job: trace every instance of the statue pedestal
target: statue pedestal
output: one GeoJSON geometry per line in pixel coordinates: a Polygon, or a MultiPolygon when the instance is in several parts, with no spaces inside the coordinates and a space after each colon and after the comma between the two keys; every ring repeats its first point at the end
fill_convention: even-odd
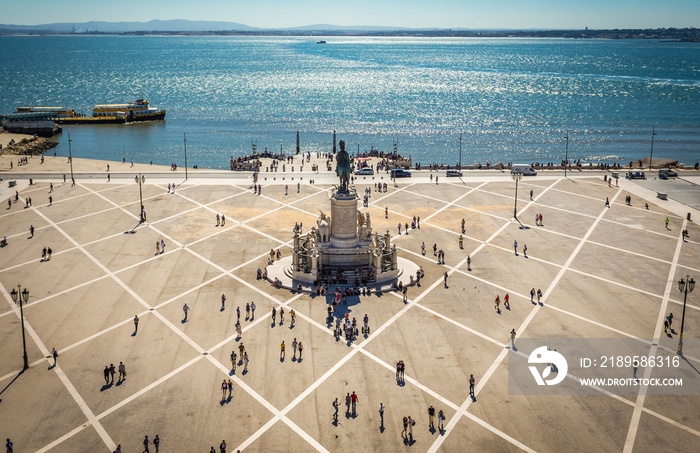
{"type": "Polygon", "coordinates": [[[338,248],[351,248],[359,245],[358,233],[357,210],[358,197],[354,192],[348,193],[343,193],[335,192],[331,199],[331,217],[332,221],[331,228],[331,246],[338,248]]]}

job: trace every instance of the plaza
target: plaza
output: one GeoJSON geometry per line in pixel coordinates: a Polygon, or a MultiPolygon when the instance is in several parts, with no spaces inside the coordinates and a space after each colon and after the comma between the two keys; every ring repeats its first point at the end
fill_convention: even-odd
{"type": "MultiPolygon", "coordinates": [[[[0,288],[6,301],[0,305],[0,439],[12,438],[16,451],[113,451],[119,443],[124,451],[142,451],[143,436],[160,437],[162,451],[208,451],[225,440],[229,451],[491,451],[697,451],[700,446],[700,396],[529,396],[508,393],[509,332],[514,328],[519,338],[619,338],[658,339],[658,348],[675,352],[678,334],[663,334],[663,317],[673,311],[678,331],[683,300],[675,282],[687,275],[700,278],[700,228],[686,217],[686,210],[697,221],[697,211],[674,202],[654,199],[655,193],[627,180],[612,188],[597,174],[551,175],[523,178],[518,185],[517,221],[513,219],[515,184],[507,173],[445,178],[435,185],[426,170],[396,184],[383,174],[355,179],[357,193],[373,188],[368,208],[375,231],[388,231],[401,256],[424,268],[425,276],[406,296],[390,291],[351,297],[335,314],[369,319],[370,333],[350,342],[336,339],[325,319],[329,298],[272,287],[268,281],[256,279],[256,270],[266,266],[271,248],[290,256],[294,224],[300,221],[306,231],[328,205],[334,177],[329,173],[310,185],[308,175],[261,175],[262,194],[253,193],[251,176],[220,174],[183,179],[181,174],[148,175],[142,194],[148,221],[140,224],[138,187],[127,169],[121,178],[80,180],[73,186],[57,176],[20,184],[19,200],[0,212],[0,232],[9,242],[0,252],[0,288]],[[29,368],[23,372],[20,309],[9,293],[19,284],[31,294],[23,308],[29,368]],[[428,431],[428,406],[446,413],[444,433],[428,431]],[[103,368],[124,362],[128,378],[105,385],[103,368]],[[229,355],[243,343],[250,358],[246,373],[241,364],[232,372],[229,355]],[[359,399],[356,414],[344,413],[344,396],[355,391],[359,399]],[[416,420],[412,439],[402,438],[402,417],[410,415],[416,420]],[[495,312],[492,301],[509,293],[511,309],[495,312]],[[409,223],[420,216],[420,227],[398,235],[397,224],[409,223]],[[405,382],[395,380],[395,364],[402,359],[406,363],[405,382]],[[303,360],[292,358],[293,339],[304,342],[303,360]],[[232,379],[232,397],[222,399],[220,383],[232,379]],[[542,304],[530,303],[530,288],[542,289],[542,304]],[[285,310],[284,324],[271,319],[272,308],[285,310]],[[528,246],[527,257],[513,252],[514,241],[528,246]],[[242,339],[236,339],[237,306],[241,309],[242,339]],[[338,421],[334,424],[332,402],[338,397],[341,405],[338,421]],[[445,264],[438,264],[432,245],[445,251],[445,264]],[[469,375],[476,377],[475,398],[469,397],[469,375]],[[245,316],[245,305],[255,301],[255,317],[245,316]],[[43,247],[52,247],[51,260],[41,260],[43,247]],[[226,225],[216,226],[216,214],[226,215],[226,225]],[[379,403],[385,404],[384,423],[380,428],[379,403]],[[377,181],[389,184],[386,192],[375,191],[377,181]],[[280,342],[287,343],[286,358],[280,360],[280,342]],[[156,253],[155,242],[164,240],[165,251],[156,253]],[[543,226],[534,224],[535,213],[543,214],[543,226]],[[53,204],[48,204],[50,181],[54,185],[53,204]],[[53,347],[60,353],[54,368],[51,353],[53,347]],[[292,328],[289,312],[293,309],[297,318],[292,328]],[[166,186],[176,180],[174,194],[166,186]]],[[[694,292],[685,309],[685,338],[697,338],[700,305],[694,292]]],[[[687,347],[683,366],[698,373],[700,350],[687,347]]],[[[3,201],[15,194],[3,183],[3,201]]]]}

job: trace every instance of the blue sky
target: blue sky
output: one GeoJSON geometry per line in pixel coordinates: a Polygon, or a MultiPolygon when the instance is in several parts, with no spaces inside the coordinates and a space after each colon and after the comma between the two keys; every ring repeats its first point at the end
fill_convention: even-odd
{"type": "Polygon", "coordinates": [[[54,0],[27,0],[17,1],[3,0],[0,12],[0,23],[29,25],[58,22],[115,21],[145,21],[157,19],[223,20],[261,27],[288,27],[324,23],[340,25],[378,25],[407,27],[468,28],[634,28],[679,27],[700,26],[700,0],[481,0],[271,0],[54,0]]]}

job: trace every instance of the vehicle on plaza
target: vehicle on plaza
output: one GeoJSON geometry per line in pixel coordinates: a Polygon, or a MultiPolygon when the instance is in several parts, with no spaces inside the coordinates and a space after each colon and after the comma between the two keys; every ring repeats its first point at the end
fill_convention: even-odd
{"type": "Polygon", "coordinates": [[[462,177],[463,175],[464,174],[460,171],[456,170],[447,170],[446,175],[448,177],[462,177]]]}
{"type": "Polygon", "coordinates": [[[677,177],[678,173],[675,171],[671,169],[665,168],[663,168],[658,170],[658,174],[660,179],[666,179],[670,177],[677,177]]]}
{"type": "Polygon", "coordinates": [[[513,164],[511,167],[511,174],[520,174],[524,176],[534,176],[538,174],[531,165],[527,164],[513,164]]]}
{"type": "Polygon", "coordinates": [[[411,177],[411,172],[403,169],[392,169],[391,172],[391,177],[394,178],[411,177]]]}
{"type": "Polygon", "coordinates": [[[645,173],[642,171],[635,171],[637,172],[628,171],[626,175],[625,174],[626,179],[634,180],[636,179],[640,179],[645,180],[646,178],[645,173]]]}
{"type": "Polygon", "coordinates": [[[357,175],[374,175],[374,172],[372,168],[366,167],[356,170],[355,170],[354,174],[357,175]]]}

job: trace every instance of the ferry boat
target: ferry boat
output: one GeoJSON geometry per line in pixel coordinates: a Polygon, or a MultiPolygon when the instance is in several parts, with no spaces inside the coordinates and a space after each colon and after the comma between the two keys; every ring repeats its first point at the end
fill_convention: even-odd
{"type": "Polygon", "coordinates": [[[74,109],[66,107],[35,107],[29,106],[31,107],[16,107],[16,113],[47,113],[56,115],[57,118],[62,118],[73,117],[78,115],[74,109]]]}
{"type": "Polygon", "coordinates": [[[120,113],[125,113],[127,122],[138,121],[144,121],[161,120],[165,119],[166,110],[150,107],[149,100],[140,99],[126,104],[113,104],[95,105],[93,108],[93,117],[99,118],[104,117],[113,117],[120,113]]]}
{"type": "Polygon", "coordinates": [[[54,122],[60,124],[123,124],[127,122],[127,117],[125,112],[116,112],[108,116],[94,117],[96,116],[86,116],[75,111],[74,109],[66,107],[31,107],[17,107],[15,113],[38,113],[47,115],[54,122]]]}

